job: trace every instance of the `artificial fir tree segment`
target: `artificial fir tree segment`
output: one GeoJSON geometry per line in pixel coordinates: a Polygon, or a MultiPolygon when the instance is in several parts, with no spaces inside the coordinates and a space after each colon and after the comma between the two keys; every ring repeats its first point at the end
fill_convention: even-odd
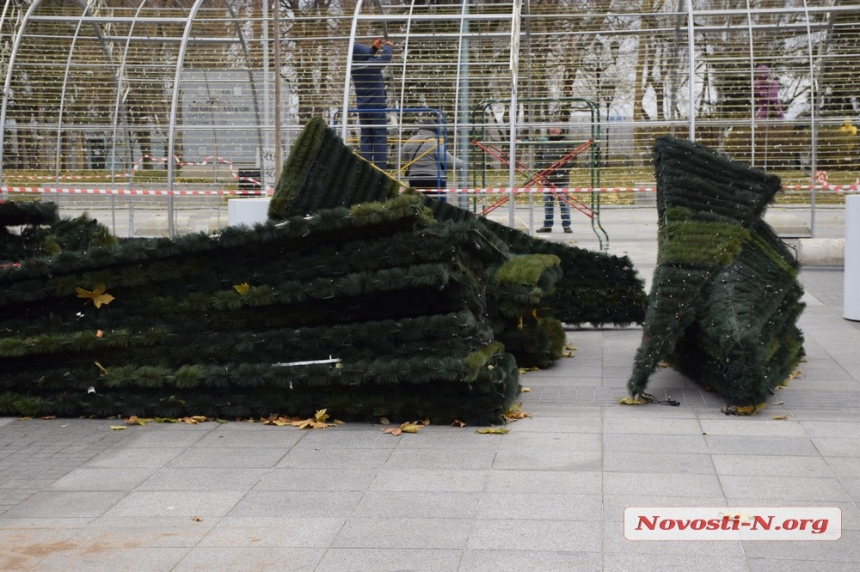
{"type": "Polygon", "coordinates": [[[115,415],[179,416],[200,414],[227,417],[278,413],[306,415],[324,406],[345,419],[426,415],[438,420],[460,418],[479,423],[499,422],[518,390],[516,365],[495,338],[486,314],[486,264],[499,264],[507,256],[469,221],[438,223],[428,216],[418,196],[402,196],[386,203],[368,203],[246,228],[228,228],[218,236],[189,235],[177,239],[133,240],[111,247],[69,252],[47,259],[26,259],[12,271],[0,271],[0,297],[5,335],[0,340],[0,356],[6,373],[0,381],[0,411],[4,414],[115,415]]]}
{"type": "Polygon", "coordinates": [[[658,261],[643,327],[643,340],[637,352],[628,387],[633,398],[643,394],[649,377],[662,359],[695,381],[718,392],[732,406],[750,407],[764,402],[774,387],[785,381],[803,356],[802,335],[795,324],[802,310],[802,289],[797,281],[798,263],[761,216],[780,188],[779,179],[740,165],[698,144],[663,137],[654,144],[658,195],[658,261]]]}
{"type": "Polygon", "coordinates": [[[320,210],[369,202],[380,202],[396,197],[400,189],[399,183],[372,165],[358,158],[342,141],[333,129],[328,128],[322,118],[314,118],[305,127],[297,139],[285,163],[269,208],[269,217],[277,220],[296,215],[302,216],[320,210]]]}
{"type": "Polygon", "coordinates": [[[486,218],[477,216],[467,211],[431,198],[425,198],[424,203],[438,220],[478,220],[485,229],[514,254],[552,255],[558,257],[562,276],[544,302],[553,308],[553,315],[564,324],[578,325],[590,323],[595,326],[611,324],[621,326],[642,322],[647,304],[643,281],[637,274],[630,259],[587,250],[557,242],[544,240],[486,218]]]}

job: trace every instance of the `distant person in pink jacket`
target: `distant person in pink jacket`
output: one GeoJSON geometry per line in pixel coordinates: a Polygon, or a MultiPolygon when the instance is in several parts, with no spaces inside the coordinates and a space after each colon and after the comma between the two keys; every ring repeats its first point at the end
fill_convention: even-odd
{"type": "Polygon", "coordinates": [[[769,118],[774,117],[778,119],[784,119],[783,109],[779,97],[779,84],[777,80],[771,78],[770,73],[770,68],[766,65],[759,65],[756,69],[756,79],[754,82],[754,87],[756,106],[755,118],[769,118]]]}

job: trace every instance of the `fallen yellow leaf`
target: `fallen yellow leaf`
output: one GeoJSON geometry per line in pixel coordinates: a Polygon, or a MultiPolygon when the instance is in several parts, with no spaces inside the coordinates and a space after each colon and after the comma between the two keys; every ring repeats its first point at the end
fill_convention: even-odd
{"type": "Polygon", "coordinates": [[[773,419],[776,420],[786,420],[788,419],[788,415],[783,415],[781,416],[773,416],[773,419]]]}
{"type": "Polygon", "coordinates": [[[204,520],[203,517],[198,516],[194,516],[193,518],[192,516],[192,520],[197,522],[201,522],[204,520]]]}
{"type": "Polygon", "coordinates": [[[509,429],[505,428],[488,428],[486,429],[480,429],[476,430],[476,433],[483,434],[505,434],[509,433],[509,429]]]}
{"type": "Polygon", "coordinates": [[[400,431],[407,433],[417,433],[423,426],[411,423],[405,423],[400,426],[400,431]]]}
{"type": "Polygon", "coordinates": [[[127,424],[136,424],[144,427],[147,423],[154,421],[150,418],[140,418],[136,416],[131,416],[125,420],[127,424]]]}
{"type": "Polygon", "coordinates": [[[521,411],[521,403],[519,404],[514,403],[510,406],[508,410],[503,416],[508,420],[517,420],[525,418],[529,416],[529,414],[521,411]]]}
{"type": "Polygon", "coordinates": [[[125,430],[128,428],[125,426],[119,426],[113,425],[109,427],[115,431],[120,431],[125,430]]]}
{"type": "Polygon", "coordinates": [[[100,308],[101,304],[108,304],[116,298],[105,292],[106,288],[104,284],[97,284],[92,291],[86,290],[80,287],[76,287],[77,297],[87,299],[92,301],[96,308],[100,308]]]}
{"type": "Polygon", "coordinates": [[[532,392],[532,389],[527,387],[523,387],[521,391],[523,392],[521,393],[527,393],[532,392]]]}
{"type": "Polygon", "coordinates": [[[249,284],[245,283],[241,283],[243,284],[234,285],[233,287],[237,292],[238,293],[243,296],[248,294],[250,288],[249,284]]]}
{"type": "Polygon", "coordinates": [[[456,426],[461,428],[466,426],[466,423],[459,420],[455,420],[452,423],[453,426],[456,426]]]}
{"type": "Polygon", "coordinates": [[[395,436],[399,436],[402,432],[403,431],[399,428],[388,428],[380,430],[383,433],[389,433],[395,436]]]}
{"type": "Polygon", "coordinates": [[[619,400],[619,404],[626,405],[639,405],[646,404],[649,402],[643,399],[631,397],[627,397],[619,400]]]}
{"type": "Polygon", "coordinates": [[[106,370],[98,361],[94,361],[94,363],[99,369],[104,376],[106,374],[106,370]]]}

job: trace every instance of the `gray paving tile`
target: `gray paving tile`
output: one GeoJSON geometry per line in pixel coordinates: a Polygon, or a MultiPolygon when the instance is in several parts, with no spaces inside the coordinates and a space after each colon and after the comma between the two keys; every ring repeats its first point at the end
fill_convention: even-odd
{"type": "Polygon", "coordinates": [[[231,571],[250,570],[257,572],[313,572],[325,553],[325,549],[315,548],[272,548],[250,547],[207,547],[192,549],[171,572],[209,572],[215,570],[231,571]]]}
{"type": "Polygon", "coordinates": [[[826,457],[860,457],[860,439],[831,438],[813,437],[811,440],[817,452],[826,457]]]}
{"type": "Polygon", "coordinates": [[[476,517],[480,519],[509,519],[521,522],[525,520],[573,520],[594,522],[597,515],[602,515],[603,504],[601,495],[566,494],[532,493],[485,493],[476,517]]]}
{"type": "Polygon", "coordinates": [[[385,492],[372,491],[365,493],[352,512],[353,516],[358,517],[377,518],[375,517],[406,518],[416,516],[424,518],[465,518],[474,517],[482,498],[482,493],[429,492],[425,491],[385,492]]]}
{"type": "Polygon", "coordinates": [[[345,523],[345,518],[307,517],[298,518],[286,517],[223,517],[199,543],[199,547],[228,547],[241,548],[246,547],[263,548],[286,547],[327,548],[345,523]]]}
{"type": "Polygon", "coordinates": [[[754,507],[758,506],[773,507],[813,507],[817,508],[822,507],[831,507],[840,509],[842,517],[842,529],[847,530],[860,531],[860,509],[855,502],[851,501],[842,502],[822,501],[801,501],[790,499],[768,499],[764,501],[758,498],[749,499],[735,498],[727,498],[728,506],[733,507],[754,507]]]}
{"type": "Polygon", "coordinates": [[[694,497],[722,497],[722,491],[719,479],[714,475],[662,473],[604,473],[604,491],[606,495],[623,495],[635,491],[640,494],[651,494],[655,496],[694,497]]]}
{"type": "Polygon", "coordinates": [[[182,523],[141,525],[112,527],[100,526],[90,526],[78,532],[70,541],[79,549],[97,551],[108,550],[121,550],[127,548],[171,548],[194,547],[208,534],[214,523],[210,524],[195,521],[186,517],[182,523]]]}
{"type": "Polygon", "coordinates": [[[350,518],[332,543],[332,547],[337,548],[413,549],[461,549],[465,547],[473,521],[468,519],[388,518],[384,519],[366,518],[350,518]]]}
{"type": "Polygon", "coordinates": [[[169,463],[169,467],[204,468],[272,468],[286,455],[287,450],[283,448],[264,448],[260,447],[248,448],[233,448],[229,447],[221,448],[194,446],[180,453],[169,463]]]}
{"type": "Polygon", "coordinates": [[[527,550],[550,551],[586,552],[602,545],[602,530],[592,522],[580,521],[524,520],[497,519],[476,519],[468,540],[467,548],[472,550],[476,549],[487,550],[527,550]]]}
{"type": "Polygon", "coordinates": [[[465,449],[488,450],[493,451],[497,449],[505,436],[501,435],[483,434],[476,433],[475,429],[470,427],[456,428],[440,428],[428,427],[415,434],[402,435],[397,444],[397,449],[437,449],[456,450],[465,449]]]}
{"type": "Polygon", "coordinates": [[[123,447],[132,448],[154,448],[158,449],[165,448],[186,448],[200,441],[209,432],[199,431],[192,431],[166,430],[152,429],[147,426],[139,428],[136,433],[127,437],[123,442],[123,447]]]}
{"type": "Polygon", "coordinates": [[[114,491],[133,490],[160,469],[156,467],[140,468],[103,468],[86,467],[73,470],[50,485],[47,490],[86,491],[114,491]]]}
{"type": "Polygon", "coordinates": [[[459,492],[480,492],[485,489],[490,472],[489,470],[411,469],[403,469],[383,467],[373,474],[371,483],[361,490],[376,491],[436,491],[459,492]]]}
{"type": "Polygon", "coordinates": [[[496,455],[496,450],[460,450],[450,451],[442,449],[398,449],[392,451],[385,464],[385,468],[436,469],[479,470],[490,468],[496,455]]]}
{"type": "Polygon", "coordinates": [[[141,517],[154,516],[175,517],[179,516],[194,517],[219,517],[225,515],[244,496],[244,491],[136,491],[127,495],[105,514],[106,517],[141,517]]]}
{"type": "Polygon", "coordinates": [[[398,445],[399,439],[389,434],[381,433],[382,426],[363,426],[350,430],[344,430],[342,425],[337,431],[329,430],[321,430],[305,432],[304,437],[293,447],[297,449],[310,448],[338,448],[355,449],[368,448],[393,449],[398,445]]]}
{"type": "Polygon", "coordinates": [[[262,426],[260,425],[249,428],[236,427],[240,424],[225,424],[210,432],[195,444],[200,447],[249,448],[282,448],[287,449],[293,446],[303,438],[304,433],[296,428],[262,426]]]}
{"type": "Polygon", "coordinates": [[[660,553],[656,554],[628,553],[610,553],[604,555],[604,572],[648,572],[673,570],[684,571],[709,572],[748,572],[747,561],[743,556],[729,556],[688,554],[660,553]]]}
{"type": "Polygon", "coordinates": [[[599,470],[589,471],[546,471],[530,469],[526,470],[494,470],[489,474],[486,487],[487,493],[539,493],[601,495],[603,491],[603,475],[599,470]]]}
{"type": "Polygon", "coordinates": [[[353,469],[337,468],[335,469],[314,469],[311,476],[306,469],[273,469],[265,473],[253,488],[258,491],[270,490],[343,491],[365,491],[377,475],[378,469],[353,469]]]}
{"type": "Polygon", "coordinates": [[[495,471],[519,470],[568,471],[566,472],[578,471],[591,472],[600,470],[602,466],[602,454],[598,451],[579,451],[559,450],[552,448],[542,450],[538,445],[533,448],[520,448],[509,450],[502,450],[497,453],[492,466],[495,471]]]}
{"type": "Polygon", "coordinates": [[[230,517],[251,517],[255,516],[268,517],[286,516],[297,517],[332,517],[337,518],[349,516],[362,497],[362,493],[358,492],[330,491],[249,491],[229,512],[230,517]]]}
{"type": "MultiPolygon", "coordinates": [[[[701,417],[700,412],[697,408],[688,406],[674,407],[657,404],[646,404],[648,405],[630,406],[624,406],[620,405],[611,407],[604,407],[603,415],[606,419],[615,418],[644,418],[665,420],[682,419],[698,419],[701,417]]],[[[624,383],[626,388],[626,377],[624,383]]]]}
{"type": "Polygon", "coordinates": [[[167,467],[158,472],[139,486],[138,491],[179,491],[183,490],[196,491],[228,491],[232,490],[245,491],[251,489],[267,473],[268,469],[224,468],[177,468],[167,467]]]}
{"type": "Polygon", "coordinates": [[[602,433],[602,416],[591,413],[586,414],[569,417],[541,416],[536,415],[508,425],[507,427],[512,433],[602,433]]]}
{"type": "Polygon", "coordinates": [[[748,436],[772,436],[795,437],[805,437],[806,434],[802,425],[792,419],[784,420],[773,419],[773,413],[766,409],[761,411],[755,416],[726,418],[722,420],[716,420],[710,419],[701,421],[702,431],[710,436],[723,435],[748,436]]]}
{"type": "Polygon", "coordinates": [[[122,500],[126,493],[105,491],[95,492],[63,491],[47,491],[45,492],[37,492],[16,506],[4,513],[3,518],[52,518],[75,517],[98,517],[122,500]]]}
{"type": "Polygon", "coordinates": [[[644,418],[632,418],[608,417],[604,420],[604,434],[662,435],[701,435],[702,431],[698,420],[683,418],[678,419],[644,418]]]}
{"type": "Polygon", "coordinates": [[[837,541],[793,541],[743,542],[744,548],[748,558],[753,559],[761,558],[766,559],[802,560],[817,562],[819,567],[824,563],[835,562],[852,563],[856,565],[860,560],[860,531],[848,530],[843,530],[841,539],[837,541]]]}
{"type": "Polygon", "coordinates": [[[853,478],[849,479],[840,479],[841,484],[847,492],[851,500],[855,502],[860,502],[860,478],[853,478]]]}
{"type": "Polygon", "coordinates": [[[787,457],[752,455],[712,455],[713,463],[719,475],[737,475],[793,477],[803,477],[826,478],[833,477],[834,473],[822,457],[814,456],[793,456],[787,457]]]}
{"type": "Polygon", "coordinates": [[[726,497],[758,498],[764,501],[771,499],[806,501],[838,502],[850,500],[846,491],[836,478],[827,478],[789,477],[777,476],[721,475],[720,479],[726,497]]]}
{"type": "Polygon", "coordinates": [[[390,572],[420,571],[425,572],[449,572],[458,570],[461,554],[459,550],[382,549],[353,548],[348,549],[333,548],[327,551],[315,572],[341,572],[345,571],[390,572]]]}
{"type": "Polygon", "coordinates": [[[709,450],[712,454],[757,455],[811,456],[816,456],[818,452],[810,439],[805,437],[759,436],[709,435],[705,437],[709,450]]]}
{"type": "Polygon", "coordinates": [[[703,436],[669,435],[665,436],[660,435],[611,434],[603,436],[603,450],[618,452],[638,452],[649,451],[657,453],[680,453],[709,454],[709,449],[703,436]]]}
{"type": "Polygon", "coordinates": [[[56,551],[47,556],[38,563],[38,570],[45,572],[67,572],[71,570],[86,570],[91,571],[100,570],[123,571],[132,572],[140,569],[142,563],[146,562],[146,570],[151,572],[170,571],[183,559],[188,552],[189,548],[108,548],[95,550],[91,548],[56,551]]]}
{"type": "Polygon", "coordinates": [[[860,418],[857,422],[839,421],[820,421],[806,420],[799,422],[802,426],[811,437],[835,438],[860,440],[860,418]]]}
{"type": "Polygon", "coordinates": [[[685,554],[708,555],[723,557],[734,557],[741,558],[745,555],[741,542],[729,540],[717,541],[635,541],[627,540],[624,536],[623,523],[608,520],[603,527],[603,551],[605,555],[617,553],[643,554],[676,554],[681,555],[685,554]]]}
{"type": "Polygon", "coordinates": [[[538,449],[546,451],[553,450],[576,451],[587,452],[602,451],[602,440],[600,434],[590,433],[570,433],[566,432],[554,433],[513,432],[503,436],[499,447],[499,451],[526,450],[538,449]]]}
{"type": "Polygon", "coordinates": [[[860,457],[825,457],[825,461],[829,468],[836,477],[842,479],[860,479],[860,457]]]}
{"type": "Polygon", "coordinates": [[[625,494],[611,495],[604,495],[604,510],[603,517],[606,522],[618,522],[619,526],[623,519],[624,509],[630,507],[700,507],[729,506],[723,495],[708,497],[687,497],[671,496],[667,493],[660,495],[639,492],[634,490],[625,494]]]}
{"type": "Polygon", "coordinates": [[[6,571],[35,569],[39,561],[53,552],[72,549],[78,546],[71,540],[78,531],[72,528],[52,529],[0,528],[0,570],[6,571]]]}
{"type": "Polygon", "coordinates": [[[171,447],[149,448],[142,450],[138,447],[126,448],[116,446],[98,454],[85,462],[83,466],[88,467],[123,468],[133,468],[162,467],[166,465],[184,451],[186,447],[171,447]]]}
{"type": "Polygon", "coordinates": [[[80,529],[95,521],[98,517],[7,517],[5,514],[0,516],[0,531],[13,530],[33,530],[44,529],[48,530],[61,529],[80,529]]]}
{"type": "Polygon", "coordinates": [[[521,550],[517,551],[509,550],[470,550],[464,551],[458,572],[521,572],[529,570],[538,570],[542,572],[601,572],[603,568],[603,555],[599,552],[578,552],[521,550]]]}
{"type": "Polygon", "coordinates": [[[324,448],[292,448],[275,467],[279,469],[292,468],[314,469],[321,468],[349,468],[364,469],[377,468],[383,466],[392,454],[392,449],[369,449],[324,448]]]}
{"type": "MultiPolygon", "coordinates": [[[[780,558],[767,559],[765,558],[747,558],[750,572],[808,572],[821,566],[821,563],[815,560],[791,560],[780,558]]],[[[827,563],[827,572],[856,572],[857,568],[857,562],[831,562],[827,563]]]]}
{"type": "Polygon", "coordinates": [[[610,472],[691,473],[704,474],[715,474],[715,468],[710,456],[703,454],[675,453],[633,452],[628,451],[622,452],[608,451],[603,453],[603,471],[610,472]]]}

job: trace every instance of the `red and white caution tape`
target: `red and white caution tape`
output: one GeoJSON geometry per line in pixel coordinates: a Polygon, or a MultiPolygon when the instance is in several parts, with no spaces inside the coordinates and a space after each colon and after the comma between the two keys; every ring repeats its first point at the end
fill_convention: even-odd
{"type": "MultiPolygon", "coordinates": [[[[126,178],[133,177],[135,173],[139,170],[144,160],[154,161],[160,163],[167,163],[168,157],[156,157],[149,155],[143,155],[133,166],[130,172],[99,175],[61,175],[57,176],[39,175],[24,175],[8,174],[5,178],[13,180],[19,179],[24,180],[92,180],[118,178],[126,178]]],[[[261,185],[260,181],[251,177],[241,177],[234,168],[232,161],[223,158],[218,156],[211,156],[206,158],[200,162],[187,162],[180,160],[178,156],[174,155],[173,160],[177,167],[190,166],[203,166],[212,163],[226,164],[229,168],[232,176],[236,181],[247,182],[257,185],[261,185]]]]}
{"type": "Polygon", "coordinates": [[[97,189],[63,188],[23,187],[0,187],[0,192],[7,193],[52,194],[87,195],[120,195],[143,196],[167,196],[171,195],[182,196],[189,196],[193,195],[200,196],[268,196],[272,192],[256,190],[172,190],[132,189],[97,189]]]}

